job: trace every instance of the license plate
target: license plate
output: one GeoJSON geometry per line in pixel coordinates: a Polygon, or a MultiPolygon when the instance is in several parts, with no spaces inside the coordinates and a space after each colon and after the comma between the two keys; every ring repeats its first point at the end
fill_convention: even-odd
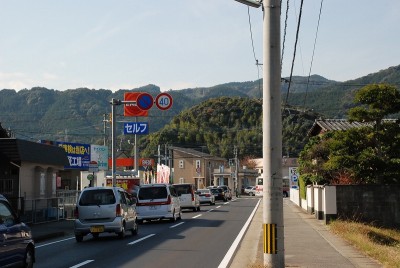
{"type": "Polygon", "coordinates": [[[97,233],[104,232],[104,226],[92,226],[91,225],[90,230],[92,233],[97,233]]]}

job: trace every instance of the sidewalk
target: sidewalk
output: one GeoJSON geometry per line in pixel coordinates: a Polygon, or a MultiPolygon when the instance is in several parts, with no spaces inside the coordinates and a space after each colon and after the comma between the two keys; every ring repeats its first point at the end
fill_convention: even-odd
{"type": "MultiPolygon", "coordinates": [[[[348,245],[345,241],[329,232],[327,226],[313,216],[308,214],[294,204],[286,197],[283,202],[284,218],[284,230],[285,266],[288,267],[374,267],[383,267],[375,261],[365,256],[354,248],[348,245]]],[[[254,264],[259,265],[254,267],[262,267],[264,254],[263,253],[262,229],[263,219],[263,202],[261,202],[241,242],[229,267],[232,268],[243,268],[250,267],[254,264]]],[[[62,221],[30,225],[35,242],[39,242],[58,237],[69,236],[73,236],[73,220],[60,220],[62,221]]]]}
{"type": "MultiPolygon", "coordinates": [[[[348,244],[340,238],[329,232],[326,225],[319,220],[315,219],[314,215],[309,215],[300,208],[293,204],[289,199],[285,198],[283,207],[284,213],[284,229],[285,267],[292,267],[382,267],[380,264],[366,256],[348,244]]],[[[263,203],[262,201],[244,237],[239,246],[232,262],[229,268],[238,268],[251,267],[252,264],[262,265],[264,256],[263,251],[262,231],[263,215],[263,203]]]]}

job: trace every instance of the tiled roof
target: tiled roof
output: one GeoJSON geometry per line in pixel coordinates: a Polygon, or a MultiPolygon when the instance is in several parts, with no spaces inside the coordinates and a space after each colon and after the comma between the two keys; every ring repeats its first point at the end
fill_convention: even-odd
{"type": "MultiPolygon", "coordinates": [[[[346,130],[353,128],[367,126],[371,126],[374,124],[370,122],[366,123],[362,122],[357,122],[355,121],[351,122],[346,119],[316,119],[313,125],[309,131],[307,136],[315,136],[319,134],[324,133],[329,131],[346,130]]],[[[391,121],[395,122],[397,120],[393,119],[387,119],[383,121],[391,121]]]]}
{"type": "Polygon", "coordinates": [[[206,153],[195,150],[194,149],[177,147],[174,146],[169,148],[173,150],[173,151],[177,151],[191,155],[195,157],[205,158],[208,159],[221,160],[225,161],[226,159],[220,157],[216,157],[206,153]]]}

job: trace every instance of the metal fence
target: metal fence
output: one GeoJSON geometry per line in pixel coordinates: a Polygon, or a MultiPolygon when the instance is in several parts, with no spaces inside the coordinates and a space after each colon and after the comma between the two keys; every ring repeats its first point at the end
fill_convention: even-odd
{"type": "Polygon", "coordinates": [[[80,191],[72,190],[63,190],[61,191],[57,191],[56,197],[48,198],[27,199],[21,198],[14,200],[13,205],[19,212],[21,220],[26,223],[38,223],[54,221],[58,221],[61,219],[70,219],[74,218],[74,212],[76,204],[80,191]]]}

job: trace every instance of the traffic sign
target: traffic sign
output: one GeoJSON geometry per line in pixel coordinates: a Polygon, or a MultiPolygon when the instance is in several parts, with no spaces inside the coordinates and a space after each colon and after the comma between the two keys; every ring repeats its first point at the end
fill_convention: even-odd
{"type": "MultiPolygon", "coordinates": [[[[148,116],[148,112],[149,111],[140,109],[137,105],[137,103],[128,103],[124,105],[124,116],[148,116]]],[[[143,93],[139,92],[125,92],[124,95],[124,101],[130,101],[137,102],[137,98],[143,93]]]]}
{"type": "Polygon", "coordinates": [[[150,109],[153,105],[154,104],[154,100],[152,96],[148,93],[141,93],[137,98],[136,104],[141,110],[145,110],[145,111],[150,109]]]}
{"type": "Polygon", "coordinates": [[[149,133],[148,122],[125,122],[124,125],[124,134],[147,134],[149,133]]]}
{"type": "Polygon", "coordinates": [[[89,164],[89,170],[87,171],[92,172],[97,172],[99,171],[98,167],[98,163],[95,161],[90,161],[89,164]]]}
{"type": "Polygon", "coordinates": [[[167,110],[172,107],[173,101],[172,96],[169,94],[164,92],[159,94],[158,94],[156,98],[156,102],[155,103],[157,107],[161,110],[167,110]]]}

